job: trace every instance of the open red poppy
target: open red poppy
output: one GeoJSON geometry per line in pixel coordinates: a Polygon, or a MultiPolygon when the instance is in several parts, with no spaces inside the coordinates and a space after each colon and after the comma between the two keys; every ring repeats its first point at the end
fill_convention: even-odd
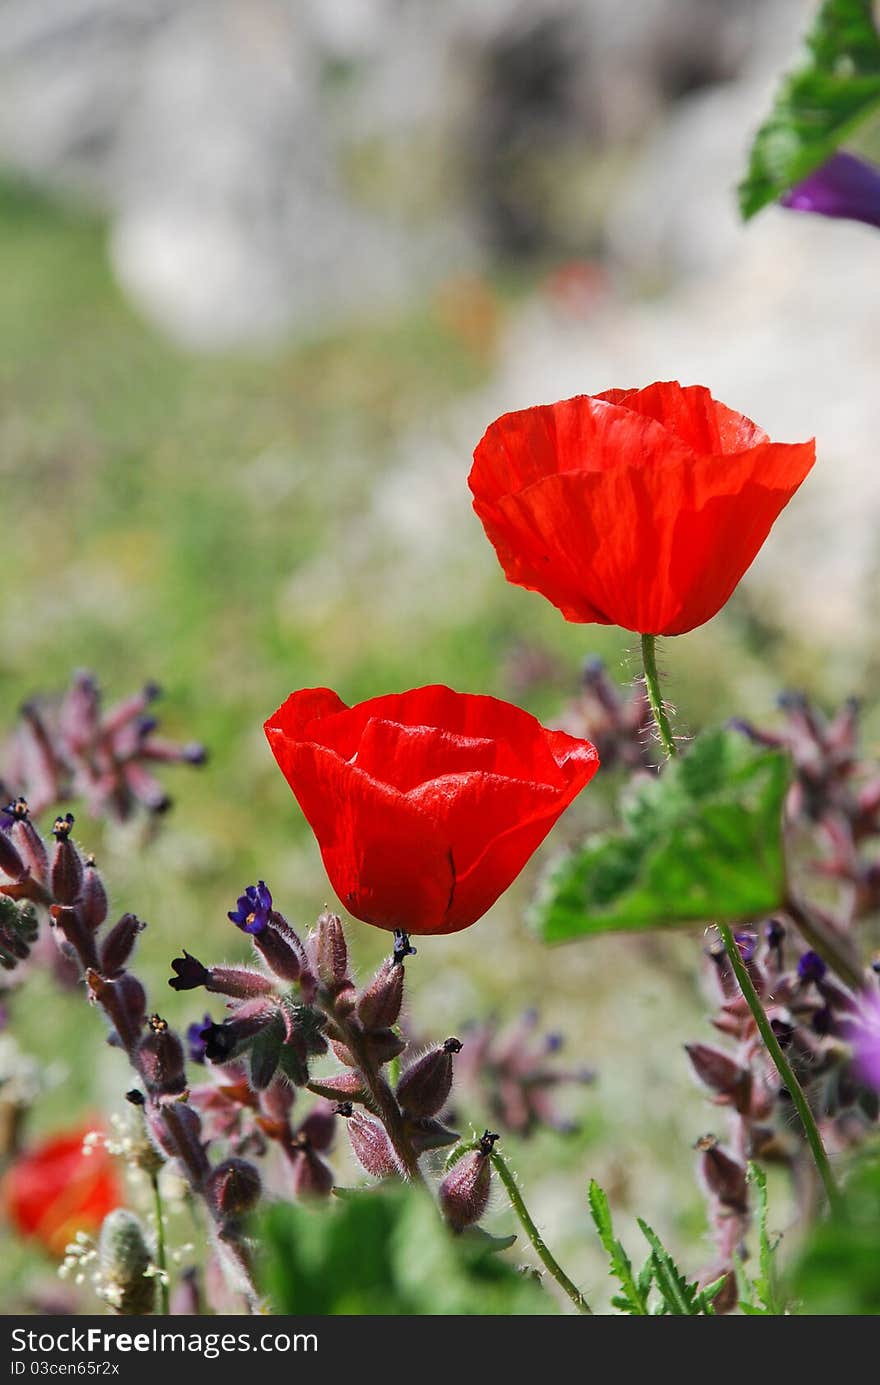
{"type": "Polygon", "coordinates": [[[345,908],[357,918],[383,928],[418,934],[448,934],[472,925],[507,889],[563,811],[598,769],[598,755],[591,743],[545,728],[530,714],[492,697],[457,693],[440,685],[377,698],[349,708],[329,689],[294,692],[264,725],[272,751],[316,836],[330,881],[345,908]]]}
{"type": "Polygon", "coordinates": [[[40,1241],[51,1253],[61,1256],[78,1231],[97,1233],[106,1215],[121,1204],[121,1191],[113,1160],[102,1143],[95,1143],[88,1155],[84,1150],[84,1139],[93,1127],[85,1126],[51,1136],[16,1159],[3,1180],[3,1203],[8,1216],[20,1235],[40,1241]]]}
{"type": "Polygon", "coordinates": [[[636,390],[614,390],[504,415],[490,426],[475,451],[469,481],[478,515],[510,582],[544,594],[569,621],[618,625],[641,634],[681,634],[708,621],[726,602],[756,556],[776,519],[815,462],[815,443],[775,444],[752,421],[715,400],[706,388],[667,382],[636,390]]]}

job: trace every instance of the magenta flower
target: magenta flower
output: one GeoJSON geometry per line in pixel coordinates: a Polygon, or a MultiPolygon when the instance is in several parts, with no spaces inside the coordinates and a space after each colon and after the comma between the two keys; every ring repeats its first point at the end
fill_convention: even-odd
{"type": "Polygon", "coordinates": [[[880,1090],[880,993],[874,992],[860,998],[857,1014],[853,1018],[848,1035],[853,1046],[854,1064],[860,1079],[873,1088],[880,1090]]]}
{"type": "Polygon", "coordinates": [[[855,220],[880,228],[880,168],[846,152],[837,152],[822,165],[781,197],[780,204],[791,210],[815,213],[828,217],[855,220]]]}

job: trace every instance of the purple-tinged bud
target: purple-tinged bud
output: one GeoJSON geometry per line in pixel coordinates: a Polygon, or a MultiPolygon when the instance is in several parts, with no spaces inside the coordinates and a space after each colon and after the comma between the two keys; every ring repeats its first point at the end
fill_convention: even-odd
{"type": "Polygon", "coordinates": [[[348,953],[347,944],[341,920],[336,914],[325,911],[319,916],[314,937],[314,947],[317,975],[322,984],[329,988],[335,993],[351,984],[348,974],[348,953]]]}
{"type": "Polygon", "coordinates": [[[309,1082],[309,1089],[317,1095],[322,1096],[329,1100],[339,1102],[363,1102],[367,1094],[360,1071],[352,1070],[345,1073],[314,1079],[309,1082]]]}
{"type": "Polygon", "coordinates": [[[92,997],[102,1008],[109,1019],[123,1047],[130,1052],[139,1041],[144,1022],[146,1010],[146,994],[143,987],[136,977],[126,972],[116,978],[108,979],[93,969],[86,969],[86,980],[92,997]]]}
{"type": "Polygon", "coordinates": [[[402,1075],[397,1087],[397,1098],[404,1111],[411,1116],[435,1116],[442,1108],[448,1099],[452,1084],[453,1070],[452,1060],[454,1055],[461,1051],[462,1045],[456,1038],[449,1038],[442,1045],[430,1050],[409,1067],[402,1075]]]}
{"type": "Polygon", "coordinates": [[[78,907],[51,905],[48,912],[56,931],[74,951],[83,968],[99,970],[97,946],[93,933],[85,924],[80,914],[78,907]]]}
{"type": "Polygon", "coordinates": [[[208,1191],[215,1207],[222,1216],[240,1216],[252,1210],[259,1200],[262,1189],[260,1174],[253,1164],[241,1158],[227,1158],[214,1168],[208,1182],[208,1191]]]}
{"type": "Polygon", "coordinates": [[[445,1219],[453,1231],[459,1233],[479,1222],[486,1210],[489,1199],[491,1183],[491,1152],[499,1136],[486,1130],[480,1141],[479,1147],[464,1154],[453,1166],[441,1183],[438,1192],[440,1206],[445,1219]]]}
{"type": "Polygon", "coordinates": [[[289,983],[297,983],[307,966],[305,951],[302,942],[279,913],[272,911],[265,927],[252,935],[252,942],[276,977],[289,983]]]}
{"type": "MultiPolygon", "coordinates": [[[[347,1118],[347,1129],[354,1154],[366,1172],[377,1179],[401,1176],[401,1166],[385,1129],[378,1121],[358,1111],[354,1111],[347,1118]]],[[[341,1108],[338,1114],[346,1114],[341,1108]]]]}
{"type": "Polygon", "coordinates": [[[181,1041],[160,1016],[154,1014],[148,1020],[148,1031],[141,1041],[136,1056],[138,1067],[152,1095],[165,1097],[179,1095],[186,1087],[184,1054],[181,1041]]]}
{"type": "Polygon", "coordinates": [[[302,1200],[326,1198],[332,1191],[334,1180],[332,1171],[325,1161],[309,1147],[297,1151],[291,1160],[292,1168],[292,1187],[295,1198],[302,1200]]]}
{"type": "Polygon", "coordinates": [[[749,930],[740,930],[735,935],[735,940],[744,963],[748,964],[754,960],[757,944],[757,935],[753,932],[749,930]]]}
{"type": "Polygon", "coordinates": [[[448,1128],[434,1118],[418,1118],[406,1120],[406,1127],[413,1149],[419,1154],[454,1145],[460,1138],[459,1133],[448,1128]]]}
{"type": "Polygon", "coordinates": [[[106,891],[100,874],[96,867],[94,857],[90,856],[86,859],[79,904],[80,910],[86,925],[94,931],[105,922],[108,914],[108,901],[106,891]]]}
{"type": "Polygon", "coordinates": [[[747,1212],[748,1202],[746,1168],[722,1150],[714,1135],[706,1135],[697,1142],[696,1148],[702,1152],[701,1171],[707,1187],[723,1206],[740,1213],[747,1212]]]}
{"type": "Polygon", "coordinates": [[[799,959],[797,969],[800,980],[806,984],[822,980],[827,970],[826,962],[815,952],[808,949],[799,959]]]}
{"type": "Polygon", "coordinates": [[[194,1189],[200,1190],[211,1170],[201,1138],[202,1123],[197,1111],[183,1101],[177,1100],[164,1104],[160,1110],[148,1109],[147,1114],[148,1127],[160,1150],[181,1162],[194,1189]]]}
{"type": "MultiPolygon", "coordinates": [[[[362,1042],[370,1061],[379,1066],[386,1064],[402,1053],[406,1047],[406,1041],[391,1029],[372,1031],[363,1035],[362,1042]]],[[[356,1068],[360,1065],[347,1045],[339,1040],[331,1037],[330,1045],[337,1058],[347,1067],[356,1068]]]]}
{"type": "Polygon", "coordinates": [[[742,1067],[725,1051],[704,1043],[685,1044],[685,1049],[697,1076],[709,1089],[730,1101],[741,1114],[745,1114],[749,1109],[752,1087],[751,1071],[742,1067]]]}
{"type": "Polygon", "coordinates": [[[400,1013],[403,998],[405,974],[403,963],[396,961],[396,954],[383,963],[372,980],[359,997],[356,1009],[358,1018],[366,1030],[389,1029],[396,1023],[400,1013]]]}
{"type": "Polygon", "coordinates": [[[25,873],[25,866],[20,855],[9,834],[4,831],[0,831],[0,871],[14,881],[18,881],[25,873]]]}
{"type": "Polygon", "coordinates": [[[768,946],[775,950],[780,950],[786,936],[786,931],[785,927],[781,921],[775,918],[771,918],[765,925],[765,938],[768,946]]]}
{"type": "Polygon", "coordinates": [[[31,821],[27,804],[23,798],[19,798],[11,806],[14,820],[9,832],[11,839],[16,847],[26,869],[36,882],[42,885],[47,883],[49,867],[48,853],[41,837],[31,821]]]}
{"type": "Polygon", "coordinates": [[[63,817],[57,818],[53,828],[53,834],[56,843],[50,869],[50,887],[56,902],[62,905],[74,905],[78,899],[83,885],[83,865],[78,851],[70,837],[75,818],[70,812],[63,817]]]}
{"type": "Polygon", "coordinates": [[[125,913],[106,936],[100,951],[101,970],[106,977],[112,977],[122,972],[131,956],[139,933],[147,926],[133,914],[125,913]]]}
{"type": "Polygon", "coordinates": [[[336,1114],[335,1107],[321,1102],[313,1108],[300,1127],[299,1136],[310,1148],[319,1152],[326,1152],[332,1145],[336,1127],[336,1114]]]}

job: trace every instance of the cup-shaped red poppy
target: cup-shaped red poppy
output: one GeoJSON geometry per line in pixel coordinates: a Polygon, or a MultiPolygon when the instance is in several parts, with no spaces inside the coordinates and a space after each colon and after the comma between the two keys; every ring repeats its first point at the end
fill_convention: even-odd
{"type": "Polygon", "coordinates": [[[7,1216],[21,1236],[39,1241],[52,1253],[60,1256],[78,1231],[97,1233],[106,1215],[121,1203],[121,1192],[113,1160],[101,1142],[95,1142],[87,1154],[84,1142],[92,1127],[86,1126],[54,1135],[20,1156],[10,1168],[3,1181],[3,1203],[7,1216]]]}
{"type": "Polygon", "coordinates": [[[545,728],[527,712],[490,696],[461,694],[439,685],[376,698],[349,708],[329,689],[294,692],[264,725],[272,751],[317,839],[327,874],[342,904],[353,916],[379,927],[416,934],[446,934],[466,928],[481,917],[513,881],[559,817],[598,769],[598,754],[591,743],[545,728]]]}
{"type": "Polygon", "coordinates": [[[681,634],[706,622],[721,609],[756,556],[774,522],[815,462],[815,441],[791,444],[773,442],[752,421],[715,400],[705,387],[666,382],[635,390],[614,390],[506,414],[491,425],[476,448],[469,481],[478,515],[510,582],[544,594],[569,621],[617,625],[642,634],[681,634]]]}

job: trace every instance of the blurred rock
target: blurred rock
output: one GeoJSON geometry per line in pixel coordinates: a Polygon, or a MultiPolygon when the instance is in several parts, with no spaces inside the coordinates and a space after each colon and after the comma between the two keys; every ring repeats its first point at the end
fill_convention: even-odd
{"type": "Polygon", "coordinates": [[[477,269],[489,252],[517,256],[577,250],[591,237],[590,169],[606,150],[640,135],[672,99],[734,75],[752,45],[759,0],[645,0],[637,7],[611,0],[445,0],[154,0],[7,0],[0,10],[0,153],[23,173],[88,197],[110,212],[113,261],[123,284],[148,315],[187,345],[216,348],[274,337],[384,305],[450,273],[477,269]]]}

